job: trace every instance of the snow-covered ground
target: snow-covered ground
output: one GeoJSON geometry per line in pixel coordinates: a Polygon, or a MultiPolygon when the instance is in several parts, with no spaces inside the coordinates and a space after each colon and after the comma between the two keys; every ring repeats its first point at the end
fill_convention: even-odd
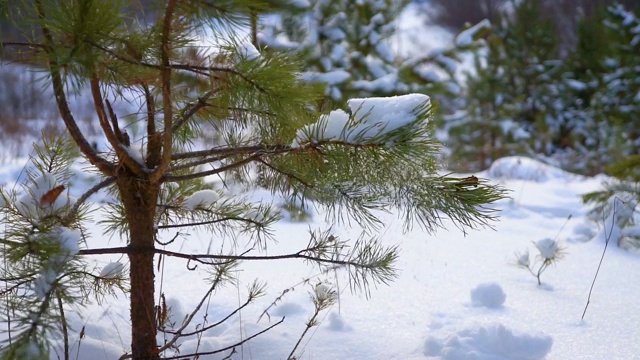
{"type": "MultiPolygon", "coordinates": [[[[526,158],[507,158],[499,161],[487,172],[474,175],[485,177],[511,190],[511,198],[500,203],[501,214],[495,228],[469,232],[466,236],[454,227],[431,235],[417,229],[403,234],[402,224],[393,214],[387,215],[385,228],[379,234],[387,245],[400,245],[399,276],[393,283],[372,288],[369,299],[362,293],[351,293],[344,274],[322,275],[314,268],[295,260],[275,262],[245,262],[238,269],[239,286],[225,286],[205,303],[209,324],[218,321],[245,301],[246,287],[255,279],[268,282],[267,294],[222,324],[206,332],[202,338],[183,341],[178,348],[181,354],[191,353],[199,345],[201,352],[224,347],[263,329],[285,317],[285,322],[237,349],[231,359],[286,359],[314,310],[309,294],[319,280],[341,290],[339,302],[320,315],[319,325],[310,331],[298,351],[299,359],[473,359],[482,360],[517,359],[640,359],[640,312],[638,307],[640,296],[640,257],[613,246],[608,248],[585,318],[581,318],[604,243],[587,239],[598,230],[585,219],[586,207],[581,203],[580,194],[598,189],[604,177],[586,178],[570,174],[526,158]],[[542,273],[542,286],[527,271],[517,267],[516,253],[530,252],[532,261],[538,253],[534,242],[547,238],[557,239],[565,257],[542,273]],[[259,315],[286,290],[290,289],[269,312],[269,317],[259,315]],[[310,276],[310,284],[298,284],[310,276]]],[[[116,359],[129,349],[128,299],[120,293],[117,298],[108,298],[102,305],[90,304],[80,315],[72,315],[72,359],[116,359]],[[84,325],[85,337],[79,341],[79,333],[84,325]]],[[[156,275],[175,321],[179,323],[207,291],[207,273],[202,267],[189,272],[184,261],[166,258],[165,267],[156,275]]],[[[314,214],[310,224],[283,220],[275,227],[278,244],[269,244],[269,255],[299,250],[308,243],[308,228],[328,227],[323,214],[314,214]]],[[[176,245],[185,251],[204,252],[210,246],[215,249],[230,242],[215,235],[193,232],[176,245]]],[[[91,226],[90,246],[121,246],[121,240],[103,235],[101,227],[91,226]]],[[[12,184],[20,173],[16,165],[0,167],[0,183],[12,184]]],[[[334,225],[334,232],[342,239],[356,239],[360,234],[358,229],[334,225]]],[[[95,258],[101,267],[122,258],[111,256],[95,258]]],[[[279,202],[261,191],[246,196],[279,202]]],[[[89,186],[85,175],[76,182],[78,191],[89,186]]],[[[201,359],[219,359],[228,356],[227,351],[201,359]]],[[[202,324],[205,311],[200,311],[196,323],[202,324]]],[[[98,209],[93,218],[102,217],[98,209]]]]}

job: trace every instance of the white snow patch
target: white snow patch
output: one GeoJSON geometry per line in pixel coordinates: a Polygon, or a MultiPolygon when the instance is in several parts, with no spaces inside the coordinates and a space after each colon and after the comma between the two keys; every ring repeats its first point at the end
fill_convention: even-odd
{"type": "Polygon", "coordinates": [[[500,158],[493,163],[487,173],[487,175],[493,178],[517,180],[523,180],[537,182],[545,182],[552,179],[565,180],[575,179],[579,176],[562,170],[530,158],[518,156],[500,158]]]}
{"type": "Polygon", "coordinates": [[[547,239],[540,240],[535,243],[535,245],[539,252],[541,257],[545,260],[552,259],[557,255],[560,250],[557,241],[549,238],[545,238],[547,239]]]}
{"type": "Polygon", "coordinates": [[[351,111],[351,117],[344,110],[335,110],[327,115],[322,115],[317,122],[306,126],[298,131],[293,146],[308,142],[327,141],[333,140],[354,143],[362,143],[374,140],[404,126],[408,125],[417,119],[416,109],[422,106],[426,107],[430,106],[430,98],[423,94],[410,94],[401,96],[358,99],[350,99],[347,103],[351,111]]]}
{"type": "Polygon", "coordinates": [[[200,190],[195,192],[184,200],[182,207],[186,209],[191,211],[197,208],[209,208],[220,199],[220,195],[216,191],[206,189],[208,190],[200,190]]]}
{"type": "Polygon", "coordinates": [[[300,78],[307,81],[312,82],[316,82],[325,83],[331,85],[336,85],[341,84],[348,80],[351,76],[349,73],[343,70],[335,70],[324,73],[312,72],[304,72],[300,73],[300,78]]]}
{"type": "Polygon", "coordinates": [[[79,230],[71,229],[65,227],[61,227],[57,229],[58,235],[57,237],[61,247],[61,249],[66,256],[71,257],[75,256],[79,251],[79,244],[82,238],[82,234],[79,230]]]}
{"type": "Polygon", "coordinates": [[[518,334],[501,324],[497,323],[492,325],[470,327],[451,334],[442,339],[436,338],[431,336],[425,341],[423,354],[430,358],[436,358],[446,360],[542,360],[549,353],[553,344],[553,337],[542,335],[518,334]]]}
{"type": "Polygon", "coordinates": [[[244,42],[238,46],[238,52],[242,59],[250,61],[253,61],[260,58],[261,57],[260,53],[257,49],[252,43],[248,42],[244,42]]]}
{"type": "Polygon", "coordinates": [[[488,19],[484,19],[475,25],[461,32],[457,35],[455,39],[455,43],[457,47],[466,47],[472,45],[476,41],[475,37],[480,30],[487,29],[491,29],[491,23],[488,19]]]}
{"type": "Polygon", "coordinates": [[[585,90],[587,88],[587,84],[583,82],[577,80],[571,79],[567,79],[566,82],[569,87],[574,90],[579,91],[585,90]]]}
{"type": "Polygon", "coordinates": [[[124,266],[122,263],[118,262],[111,262],[104,266],[99,275],[100,278],[114,279],[121,278],[123,272],[124,266]]]}
{"type": "Polygon", "coordinates": [[[482,306],[493,309],[502,307],[506,299],[506,295],[500,285],[496,283],[487,283],[479,285],[470,292],[471,297],[471,301],[474,306],[482,306]]]}

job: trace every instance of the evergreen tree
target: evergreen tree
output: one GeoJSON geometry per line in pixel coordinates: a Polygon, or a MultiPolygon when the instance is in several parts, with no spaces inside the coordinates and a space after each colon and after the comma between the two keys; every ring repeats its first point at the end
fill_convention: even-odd
{"type": "Polygon", "coordinates": [[[640,62],[637,55],[640,50],[640,20],[634,13],[619,5],[609,7],[603,23],[611,49],[605,56],[599,85],[594,94],[592,100],[593,113],[606,123],[607,141],[597,154],[603,157],[603,168],[615,178],[606,182],[603,190],[584,195],[584,201],[593,205],[590,215],[593,221],[600,223],[604,218],[602,237],[622,247],[637,250],[640,246],[640,218],[637,212],[637,207],[640,202],[640,157],[637,152],[640,142],[637,126],[640,113],[640,78],[639,74],[640,62]]]}
{"type": "Polygon", "coordinates": [[[459,96],[459,87],[453,75],[460,60],[460,53],[473,49],[479,45],[476,41],[483,35],[488,23],[482,22],[459,36],[455,46],[445,50],[440,49],[413,59],[400,59],[390,50],[389,43],[396,34],[396,22],[400,13],[411,1],[372,0],[356,1],[334,0],[312,0],[308,8],[296,9],[303,16],[296,16],[290,12],[280,12],[279,21],[267,21],[259,37],[262,44],[272,48],[294,50],[303,59],[306,79],[327,85],[326,93],[329,99],[340,103],[353,96],[386,96],[418,91],[449,96],[459,96]]]}
{"type": "Polygon", "coordinates": [[[563,164],[569,169],[592,174],[601,172],[609,165],[637,152],[639,141],[636,126],[639,109],[637,102],[640,89],[636,70],[640,64],[638,60],[640,24],[636,16],[619,5],[605,9],[594,17],[582,19],[579,29],[578,45],[573,55],[568,58],[565,65],[567,69],[558,85],[558,99],[552,117],[556,131],[561,132],[566,146],[563,153],[558,154],[563,164]]]}
{"type": "MultiPolygon", "coordinates": [[[[156,286],[156,265],[167,256],[198,264],[207,280],[202,302],[220,285],[233,279],[233,269],[244,261],[288,259],[306,260],[324,269],[346,269],[353,287],[366,289],[368,283],[386,283],[394,277],[397,252],[375,238],[356,241],[341,240],[325,228],[311,232],[309,244],[294,253],[278,256],[263,254],[280,214],[274,206],[249,200],[229,192],[207,188],[203,178],[212,174],[246,186],[256,186],[255,168],[261,166],[260,185],[285,198],[314,203],[327,211],[331,220],[360,224],[370,234],[381,225],[375,211],[397,211],[409,229],[414,223],[431,232],[445,225],[444,218],[465,229],[489,224],[495,214],[484,206],[502,198],[502,191],[481,179],[438,175],[437,144],[430,135],[431,104],[427,95],[415,94],[390,98],[350,99],[346,108],[321,115],[313,107],[323,95],[322,90],[298,78],[302,68],[288,56],[277,52],[262,53],[233,33],[237,27],[248,28],[257,15],[279,9],[276,1],[226,1],[213,3],[199,0],[154,2],[159,19],[151,24],[136,15],[122,22],[125,2],[90,0],[33,0],[15,21],[37,23],[42,35],[26,34],[28,43],[7,43],[2,46],[26,46],[38,52],[31,64],[45,68],[70,140],[48,140],[34,159],[35,168],[20,191],[1,190],[2,205],[8,228],[2,237],[2,280],[10,301],[0,304],[12,337],[0,350],[4,359],[48,359],[53,338],[67,339],[68,311],[79,312],[90,296],[103,296],[119,286],[130,300],[131,350],[124,358],[156,359],[188,337],[201,335],[207,328],[185,333],[198,308],[180,324],[168,324],[166,305],[156,286]],[[250,234],[252,241],[243,246],[218,244],[219,252],[187,253],[171,240],[171,231],[198,227],[227,236],[250,234]],[[108,149],[100,153],[88,142],[69,107],[69,95],[88,88],[108,149]],[[97,249],[83,231],[87,220],[88,197],[107,188],[114,198],[99,215],[107,233],[119,234],[127,244],[97,249]],[[100,182],[76,200],[63,192],[71,185],[67,171],[76,151],[99,173],[100,182]],[[102,254],[122,254],[129,262],[111,264],[99,272],[90,266],[89,257],[102,254]],[[199,53],[194,34],[205,28],[224,45],[212,45],[207,56],[199,53]],[[125,117],[116,110],[119,102],[139,104],[139,113],[125,117]],[[141,134],[127,134],[124,123],[143,123],[141,134]],[[157,344],[158,331],[171,335],[165,344],[157,344]]],[[[334,291],[315,291],[316,313],[330,304],[334,291]]],[[[247,305],[262,293],[263,287],[257,283],[250,286],[247,305]]],[[[214,352],[179,354],[180,358],[204,357],[214,352]]]]}
{"type": "Polygon", "coordinates": [[[477,52],[473,70],[468,77],[465,110],[450,119],[445,126],[449,134],[449,145],[457,155],[452,164],[462,164],[462,168],[477,170],[486,168],[497,157],[516,153],[533,155],[550,152],[553,136],[546,122],[546,115],[554,102],[553,87],[558,72],[557,41],[552,21],[541,18],[538,0],[519,2],[513,13],[503,13],[498,16],[488,40],[487,48],[477,52]]]}

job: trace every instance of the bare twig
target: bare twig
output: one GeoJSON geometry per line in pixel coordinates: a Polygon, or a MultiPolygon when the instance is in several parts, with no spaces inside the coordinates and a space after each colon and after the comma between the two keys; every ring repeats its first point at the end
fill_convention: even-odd
{"type": "Polygon", "coordinates": [[[91,196],[100,190],[114,183],[116,179],[115,177],[108,177],[102,181],[92,187],[83,194],[76,201],[73,205],[65,219],[63,219],[62,223],[70,222],[77,212],[80,206],[91,196]]]}
{"type": "Polygon", "coordinates": [[[223,352],[234,349],[239,346],[240,346],[258,336],[264,333],[268,332],[268,331],[284,322],[285,318],[283,317],[281,320],[262,330],[244,339],[226,347],[213,351],[194,353],[181,355],[170,357],[160,358],[163,360],[168,360],[187,359],[196,356],[211,355],[223,352]]]}
{"type": "Polygon", "coordinates": [[[617,210],[617,201],[623,201],[615,197],[613,207],[612,219],[610,229],[608,234],[606,234],[606,221],[603,214],[603,220],[605,228],[602,230],[605,231],[605,245],[600,259],[598,265],[597,269],[592,282],[590,288],[586,304],[582,315],[581,320],[584,320],[591,298],[593,289],[601,267],[608,246],[612,235],[616,218],[617,210]]]}

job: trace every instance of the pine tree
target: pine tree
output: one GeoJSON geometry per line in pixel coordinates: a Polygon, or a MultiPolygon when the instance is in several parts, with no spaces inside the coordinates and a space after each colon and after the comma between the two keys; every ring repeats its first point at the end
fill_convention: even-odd
{"type": "Polygon", "coordinates": [[[280,21],[266,22],[259,36],[261,43],[271,48],[292,50],[304,60],[305,78],[327,85],[326,94],[329,100],[339,103],[356,96],[386,96],[418,91],[452,97],[458,96],[460,87],[453,75],[460,61],[460,54],[478,47],[478,41],[488,27],[488,22],[482,22],[463,33],[449,49],[438,49],[414,58],[400,58],[392,52],[389,45],[396,35],[397,18],[411,1],[372,0],[356,1],[334,0],[313,0],[308,7],[278,13],[280,21]],[[302,16],[295,16],[295,12],[302,12],[302,16]]]}
{"type": "Polygon", "coordinates": [[[593,205],[590,215],[592,220],[599,223],[604,219],[602,237],[622,247],[637,250],[640,246],[639,226],[640,222],[636,209],[640,201],[640,157],[637,152],[640,142],[637,126],[638,117],[640,113],[640,78],[637,73],[640,68],[640,60],[637,55],[640,50],[640,20],[635,13],[619,5],[609,7],[603,23],[611,51],[605,53],[599,85],[592,98],[593,113],[601,119],[606,126],[607,133],[602,136],[607,141],[600,150],[599,155],[604,158],[600,165],[614,178],[605,182],[603,190],[584,195],[585,202],[593,205]]]}
{"type": "MultiPolygon", "coordinates": [[[[79,311],[91,296],[103,297],[118,287],[129,297],[131,325],[131,350],[124,358],[157,359],[187,336],[199,336],[205,329],[184,333],[193,316],[169,331],[170,339],[164,344],[157,344],[156,333],[167,330],[166,305],[156,286],[156,265],[168,256],[207,268],[208,280],[202,302],[221,284],[233,280],[233,269],[250,260],[304,259],[324,270],[345,269],[353,286],[365,290],[370,283],[386,283],[394,278],[397,250],[374,237],[352,241],[339,239],[328,228],[311,231],[309,244],[294,253],[277,256],[264,254],[268,242],[274,239],[271,230],[281,216],[278,208],[210,187],[202,179],[215,174],[230,183],[265,187],[278,196],[324,208],[334,222],[356,223],[371,234],[382,224],[376,211],[396,211],[409,229],[415,223],[430,232],[446,225],[445,217],[464,229],[487,225],[496,215],[487,205],[503,197],[502,190],[481,179],[438,175],[437,143],[431,136],[432,107],[427,95],[417,94],[388,98],[349,99],[346,108],[321,114],[313,107],[323,96],[323,90],[299,78],[300,64],[284,53],[262,52],[236,34],[233,29],[248,28],[255,17],[283,5],[275,1],[170,1],[153,3],[159,19],[149,23],[134,14],[122,22],[126,2],[92,0],[56,1],[34,0],[16,21],[36,23],[42,34],[25,34],[29,42],[2,46],[26,46],[37,53],[30,63],[45,68],[68,138],[49,140],[37,152],[34,169],[19,191],[1,190],[3,213],[9,226],[3,236],[2,269],[5,292],[16,295],[0,305],[3,314],[10,310],[11,343],[4,343],[1,354],[5,359],[49,358],[53,339],[67,336],[67,311],[79,311]],[[221,246],[220,252],[187,253],[171,240],[171,230],[201,228],[227,236],[249,234],[252,241],[243,246],[221,246]],[[106,188],[114,198],[99,215],[107,233],[122,236],[127,245],[96,249],[83,230],[88,218],[88,198],[106,188]],[[108,149],[99,152],[90,144],[69,107],[69,95],[89,91],[108,149]],[[78,151],[101,180],[77,200],[63,192],[70,186],[69,165],[78,151]],[[89,258],[102,254],[122,254],[128,262],[111,264],[99,272],[90,266],[89,258]],[[203,54],[194,34],[205,29],[219,41],[203,54]],[[140,112],[125,117],[117,110],[120,103],[137,105],[140,112]],[[126,124],[143,124],[140,134],[126,133],[126,124]],[[259,183],[254,175],[257,165],[262,169],[259,183]]],[[[333,290],[315,290],[319,312],[330,302],[333,290]]],[[[261,294],[264,287],[257,282],[249,287],[248,304],[261,294]]],[[[203,357],[213,353],[203,351],[179,357],[203,357]]]]}
{"type": "Polygon", "coordinates": [[[513,13],[504,12],[498,15],[488,40],[488,48],[476,53],[475,67],[468,77],[465,109],[445,125],[450,135],[449,145],[458,156],[452,163],[462,163],[464,168],[475,170],[486,168],[497,157],[514,154],[527,154],[533,156],[552,153],[555,134],[549,128],[547,115],[555,102],[554,87],[559,71],[557,48],[558,40],[551,20],[542,18],[540,12],[540,4],[538,0],[518,2],[513,13]]]}
{"type": "Polygon", "coordinates": [[[558,85],[557,95],[558,99],[552,116],[556,131],[562,132],[568,146],[559,156],[565,158],[560,160],[569,169],[591,174],[600,173],[609,165],[637,152],[639,141],[636,126],[636,120],[640,111],[637,105],[637,95],[640,89],[636,74],[639,64],[637,54],[640,50],[638,36],[640,29],[637,17],[620,6],[605,8],[593,17],[583,19],[579,28],[578,45],[575,52],[565,62],[566,71],[558,85]]]}

